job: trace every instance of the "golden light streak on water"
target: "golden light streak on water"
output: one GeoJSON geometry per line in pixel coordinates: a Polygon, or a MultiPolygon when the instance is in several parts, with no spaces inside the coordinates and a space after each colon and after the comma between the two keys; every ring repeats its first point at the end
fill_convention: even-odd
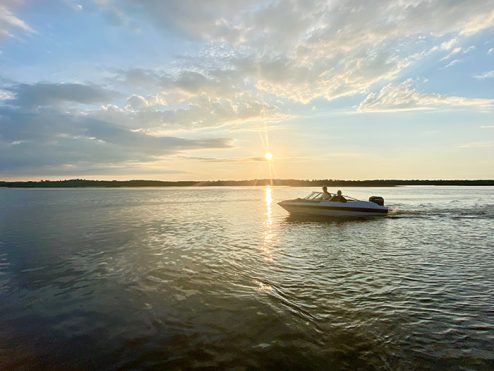
{"type": "Polygon", "coordinates": [[[272,190],[271,186],[266,186],[265,189],[265,200],[267,212],[266,214],[268,218],[270,224],[272,224],[272,190]]]}
{"type": "Polygon", "coordinates": [[[264,234],[263,245],[262,249],[265,261],[269,262],[273,262],[272,253],[272,246],[275,235],[273,231],[272,205],[272,186],[265,186],[265,210],[264,230],[264,234]]]}

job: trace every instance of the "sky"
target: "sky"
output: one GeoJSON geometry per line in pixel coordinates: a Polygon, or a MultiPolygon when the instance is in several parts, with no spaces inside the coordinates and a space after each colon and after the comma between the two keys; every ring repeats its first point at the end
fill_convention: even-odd
{"type": "Polygon", "coordinates": [[[83,179],[236,180],[273,177],[304,179],[494,179],[494,0],[301,1],[213,0],[94,0],[90,1],[54,0],[0,0],[0,180],[83,179]],[[267,151],[274,155],[270,162],[263,157],[267,151]]]}

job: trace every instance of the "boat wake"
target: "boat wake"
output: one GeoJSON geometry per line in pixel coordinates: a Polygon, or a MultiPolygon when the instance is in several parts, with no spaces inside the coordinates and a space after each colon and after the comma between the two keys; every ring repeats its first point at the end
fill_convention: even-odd
{"type": "Polygon", "coordinates": [[[494,219],[494,205],[477,205],[476,207],[462,208],[432,208],[410,209],[398,207],[390,207],[388,213],[388,218],[435,218],[433,217],[441,218],[445,217],[455,219],[494,219]]]}

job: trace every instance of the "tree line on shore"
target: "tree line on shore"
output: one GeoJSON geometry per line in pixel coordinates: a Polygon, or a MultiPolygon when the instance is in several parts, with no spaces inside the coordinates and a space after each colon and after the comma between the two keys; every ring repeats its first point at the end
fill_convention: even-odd
{"type": "Polygon", "coordinates": [[[420,185],[466,186],[494,186],[494,180],[380,180],[337,180],[331,179],[309,180],[287,179],[273,179],[233,180],[199,181],[169,181],[147,180],[131,180],[121,181],[113,180],[109,181],[103,180],[70,179],[66,180],[14,181],[0,181],[0,187],[19,188],[71,188],[94,187],[174,187],[207,186],[264,186],[268,185],[279,186],[306,187],[320,187],[324,186],[339,187],[386,187],[420,185]]]}

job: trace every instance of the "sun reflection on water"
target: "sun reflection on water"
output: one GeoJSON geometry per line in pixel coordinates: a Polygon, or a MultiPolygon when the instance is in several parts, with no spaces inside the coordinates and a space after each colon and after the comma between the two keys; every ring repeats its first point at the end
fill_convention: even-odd
{"type": "Polygon", "coordinates": [[[269,185],[265,187],[265,213],[264,228],[263,251],[264,259],[268,262],[273,262],[272,253],[272,246],[275,235],[273,230],[272,207],[272,189],[269,185]]]}
{"type": "Polygon", "coordinates": [[[265,196],[266,210],[266,214],[267,218],[270,220],[270,224],[272,222],[271,217],[272,219],[272,192],[271,185],[270,187],[269,185],[265,187],[265,196]]]}

